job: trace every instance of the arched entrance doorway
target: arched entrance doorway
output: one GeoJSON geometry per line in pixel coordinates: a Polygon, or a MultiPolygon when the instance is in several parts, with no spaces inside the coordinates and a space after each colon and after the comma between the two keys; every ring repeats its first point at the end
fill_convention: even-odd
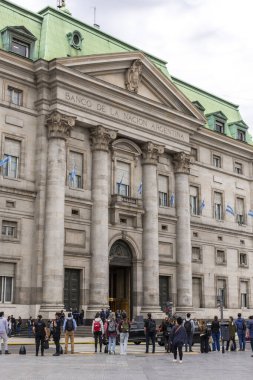
{"type": "Polygon", "coordinates": [[[110,250],[109,259],[109,304],[112,311],[116,311],[117,309],[126,311],[128,316],[132,317],[131,287],[132,279],[132,254],[130,249],[128,245],[122,240],[117,240],[112,246],[110,250]]]}

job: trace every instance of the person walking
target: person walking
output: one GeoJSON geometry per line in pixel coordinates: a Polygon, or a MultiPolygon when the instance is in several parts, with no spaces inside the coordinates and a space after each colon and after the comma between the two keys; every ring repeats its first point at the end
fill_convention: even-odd
{"type": "Polygon", "coordinates": [[[111,312],[108,319],[107,324],[107,333],[109,341],[108,344],[108,354],[115,354],[115,350],[117,333],[117,325],[114,312],[111,312]]]}
{"type": "Polygon", "coordinates": [[[151,338],[152,344],[152,353],[155,353],[155,347],[156,329],[156,323],[154,319],[152,319],[151,313],[146,314],[148,318],[145,322],[144,327],[144,331],[146,338],[146,353],[149,353],[149,341],[151,338]]]}
{"type": "Polygon", "coordinates": [[[129,336],[130,327],[130,323],[127,317],[126,313],[122,313],[122,319],[120,322],[118,327],[120,335],[120,355],[127,355],[127,347],[129,336]]]}
{"type": "Polygon", "coordinates": [[[36,351],[36,356],[38,356],[39,350],[40,346],[41,348],[41,356],[44,356],[44,344],[46,336],[46,325],[44,321],[42,319],[42,315],[38,315],[37,319],[34,323],[33,327],[33,331],[35,335],[36,351]]]}
{"type": "Polygon", "coordinates": [[[193,336],[195,329],[194,321],[191,318],[191,314],[189,313],[188,312],[186,318],[184,322],[184,327],[186,331],[187,337],[186,343],[185,346],[185,351],[186,353],[189,346],[189,352],[192,352],[192,350],[193,336]]]}
{"type": "Polygon", "coordinates": [[[209,351],[209,334],[208,334],[206,322],[204,320],[200,320],[198,324],[199,328],[200,336],[200,347],[201,353],[208,353],[209,351]]]}
{"type": "Polygon", "coordinates": [[[246,343],[245,339],[246,331],[246,324],[244,319],[242,318],[241,313],[238,313],[238,317],[235,322],[237,333],[239,341],[239,351],[245,351],[245,347],[246,343]]]}
{"type": "Polygon", "coordinates": [[[216,317],[215,315],[214,318],[211,324],[211,328],[212,344],[212,351],[220,351],[220,326],[217,315],[216,317]]]}
{"type": "Polygon", "coordinates": [[[162,322],[161,326],[159,326],[160,331],[163,333],[165,350],[167,353],[172,351],[171,350],[170,337],[170,336],[173,325],[171,321],[167,315],[164,320],[162,322]]]}
{"type": "Polygon", "coordinates": [[[250,340],[251,347],[252,353],[251,357],[253,357],[253,315],[251,316],[250,316],[246,326],[247,326],[247,336],[250,340]]]}
{"type": "Polygon", "coordinates": [[[173,362],[177,362],[177,351],[179,355],[179,363],[182,364],[183,355],[183,351],[182,349],[187,340],[187,335],[185,327],[183,325],[183,321],[181,317],[176,318],[176,324],[172,329],[170,338],[173,349],[174,357],[173,362]]]}
{"type": "Polygon", "coordinates": [[[104,327],[102,319],[100,318],[100,314],[101,313],[97,312],[93,321],[92,326],[92,333],[94,337],[95,343],[95,353],[97,353],[97,346],[99,340],[100,349],[100,352],[102,352],[102,337],[104,333],[104,327]]]}
{"type": "Polygon", "coordinates": [[[55,356],[60,356],[60,345],[61,327],[61,313],[57,313],[55,314],[55,318],[52,322],[52,334],[54,342],[56,347],[56,352],[52,355],[55,356]]]}
{"type": "Polygon", "coordinates": [[[232,342],[231,346],[230,347],[230,351],[236,351],[236,344],[235,339],[236,327],[232,316],[230,316],[229,319],[229,340],[227,341],[226,350],[227,352],[229,349],[230,342],[232,342]]]}
{"type": "Polygon", "coordinates": [[[63,332],[65,335],[65,349],[64,353],[67,354],[68,354],[68,346],[69,340],[70,338],[71,346],[71,354],[74,354],[74,334],[77,328],[76,321],[74,320],[71,311],[70,313],[69,311],[68,316],[64,321],[63,326],[63,332]]]}
{"type": "Polygon", "coordinates": [[[4,318],[4,312],[0,312],[0,354],[2,354],[2,338],[4,346],[5,354],[10,354],[8,350],[8,324],[6,318],[4,318]]]}

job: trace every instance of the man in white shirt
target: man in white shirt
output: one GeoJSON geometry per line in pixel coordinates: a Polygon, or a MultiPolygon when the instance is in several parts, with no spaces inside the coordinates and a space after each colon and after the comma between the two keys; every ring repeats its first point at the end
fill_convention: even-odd
{"type": "Polygon", "coordinates": [[[7,321],[4,317],[4,312],[0,312],[0,354],[2,354],[2,338],[4,343],[5,349],[5,354],[9,354],[8,349],[8,325],[7,321]]]}

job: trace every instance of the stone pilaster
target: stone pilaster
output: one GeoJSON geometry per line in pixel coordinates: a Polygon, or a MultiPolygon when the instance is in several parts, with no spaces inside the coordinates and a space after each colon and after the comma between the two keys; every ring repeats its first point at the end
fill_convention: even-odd
{"type": "Polygon", "coordinates": [[[143,199],[144,214],[143,219],[143,241],[142,245],[143,259],[143,306],[141,310],[143,314],[151,312],[154,318],[159,318],[162,314],[159,304],[159,247],[158,224],[158,198],[157,175],[158,156],[164,152],[164,147],[156,145],[151,142],[148,142],[142,146],[143,157],[142,164],[143,199]]]}
{"type": "Polygon", "coordinates": [[[110,142],[116,138],[117,134],[116,132],[99,125],[90,132],[92,151],[92,197],[93,205],[92,209],[91,240],[91,255],[90,278],[90,296],[88,309],[86,315],[86,319],[94,318],[94,313],[108,306],[109,290],[109,270],[108,247],[108,214],[109,182],[108,164],[109,148],[110,142]]]}
{"type": "Polygon", "coordinates": [[[177,219],[176,234],[176,247],[177,269],[177,311],[189,311],[192,307],[192,268],[191,259],[192,255],[191,244],[190,215],[189,190],[189,181],[188,179],[190,171],[190,156],[182,152],[174,154],[173,160],[175,175],[175,198],[177,219]]]}
{"type": "Polygon", "coordinates": [[[66,141],[69,136],[71,128],[73,128],[75,123],[75,118],[62,114],[58,111],[54,111],[46,118],[46,125],[48,129],[48,136],[47,173],[46,196],[45,229],[43,267],[43,303],[41,307],[41,311],[44,317],[50,317],[56,311],[63,308],[64,269],[64,214],[65,192],[66,168],[66,141]]]}

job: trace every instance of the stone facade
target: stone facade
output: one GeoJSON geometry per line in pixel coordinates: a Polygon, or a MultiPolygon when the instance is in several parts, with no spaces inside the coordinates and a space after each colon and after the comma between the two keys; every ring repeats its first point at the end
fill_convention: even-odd
{"type": "Polygon", "coordinates": [[[223,294],[225,306],[225,318],[243,310],[244,315],[253,314],[252,273],[253,268],[252,219],[247,212],[253,207],[252,186],[252,145],[206,127],[208,118],[199,105],[186,98],[177,84],[163,74],[142,52],[115,53],[55,59],[49,62],[43,59],[34,62],[11,52],[0,50],[0,125],[1,159],[10,156],[12,160],[0,168],[0,218],[1,222],[0,251],[1,307],[7,313],[27,317],[40,311],[45,317],[64,307],[84,308],[86,318],[92,318],[98,309],[109,306],[127,309],[131,316],[150,311],[160,319],[166,300],[173,303],[173,310],[182,313],[190,310],[195,317],[213,317],[217,312],[217,296],[223,294]],[[20,91],[23,101],[18,103],[10,91],[20,91]],[[229,204],[235,215],[225,211],[229,204]]]}

